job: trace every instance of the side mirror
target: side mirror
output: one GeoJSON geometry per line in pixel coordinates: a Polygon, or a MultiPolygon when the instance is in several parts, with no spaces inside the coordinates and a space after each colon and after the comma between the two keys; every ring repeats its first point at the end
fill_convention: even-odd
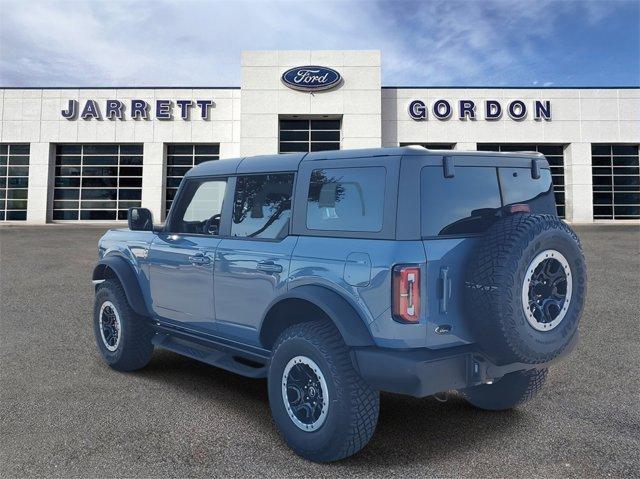
{"type": "Polygon", "coordinates": [[[135,231],[153,231],[153,221],[152,214],[150,210],[146,208],[141,208],[136,207],[128,209],[128,226],[130,230],[135,231]]]}

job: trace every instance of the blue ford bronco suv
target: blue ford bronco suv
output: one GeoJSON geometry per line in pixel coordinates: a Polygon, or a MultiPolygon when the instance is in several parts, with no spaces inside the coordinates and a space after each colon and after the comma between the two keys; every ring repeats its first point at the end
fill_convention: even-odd
{"type": "Polygon", "coordinates": [[[157,346],[251,378],[266,378],[272,417],[283,439],[297,454],[315,461],[334,461],[354,454],[369,442],[378,420],[380,390],[421,397],[455,390],[478,409],[499,410],[509,409],[533,397],[543,386],[549,365],[567,354],[578,340],[578,325],[586,294],[586,265],[576,233],[556,215],[549,164],[540,154],[439,151],[408,147],[303,153],[221,160],[199,164],[184,175],[164,226],[154,225],[149,209],[130,208],[127,229],[109,230],[99,241],[99,260],[92,274],[95,286],[94,331],[98,347],[108,366],[125,372],[145,367],[157,346]]]}

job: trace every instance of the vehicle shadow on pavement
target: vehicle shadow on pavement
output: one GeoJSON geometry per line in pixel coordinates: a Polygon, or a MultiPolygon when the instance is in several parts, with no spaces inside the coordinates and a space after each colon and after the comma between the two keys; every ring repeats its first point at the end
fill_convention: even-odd
{"type": "Polygon", "coordinates": [[[174,389],[182,394],[189,395],[194,402],[202,402],[206,408],[218,409],[222,412],[235,409],[239,417],[243,413],[247,413],[247,420],[254,422],[255,427],[273,428],[270,417],[266,380],[247,378],[239,375],[166,350],[156,349],[150,363],[144,368],[136,372],[137,376],[163,384],[174,389]],[[256,408],[265,408],[260,414],[256,414],[256,408]]]}
{"type": "Polygon", "coordinates": [[[374,436],[369,444],[361,453],[346,459],[342,464],[361,465],[368,468],[375,466],[387,468],[391,465],[401,466],[406,464],[445,461],[449,458],[465,455],[477,445],[479,449],[494,437],[501,440],[510,435],[509,431],[521,430],[528,421],[533,419],[523,411],[489,412],[479,410],[470,405],[456,393],[446,394],[447,402],[441,402],[432,397],[422,398],[382,393],[379,421],[374,436]]]}
{"type": "MultiPolygon", "coordinates": [[[[441,402],[432,397],[420,399],[407,396],[382,393],[379,422],[371,442],[359,453],[336,464],[370,468],[375,467],[387,468],[394,464],[400,466],[415,462],[438,461],[466,453],[477,444],[485,444],[494,437],[501,438],[525,427],[535,417],[522,410],[515,410],[503,412],[488,412],[475,409],[454,393],[447,395],[447,402],[441,402]]],[[[251,428],[257,434],[277,437],[269,409],[266,381],[246,378],[167,351],[157,349],[150,364],[135,374],[148,380],[156,381],[190,396],[193,401],[202,402],[203,409],[211,409],[221,414],[230,414],[237,418],[245,417],[251,428]]]]}

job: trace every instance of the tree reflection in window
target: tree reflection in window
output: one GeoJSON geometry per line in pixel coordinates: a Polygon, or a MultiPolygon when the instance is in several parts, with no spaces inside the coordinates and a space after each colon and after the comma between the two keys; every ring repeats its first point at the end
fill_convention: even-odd
{"type": "Polygon", "coordinates": [[[332,218],[337,218],[335,211],[335,205],[344,199],[345,190],[341,182],[343,177],[327,177],[326,170],[314,170],[311,175],[308,198],[308,202],[314,202],[318,203],[318,207],[324,212],[324,216],[332,218]]]}
{"type": "Polygon", "coordinates": [[[232,236],[277,239],[287,236],[291,209],[291,198],[294,174],[271,174],[269,175],[257,175],[241,176],[237,178],[232,217],[232,236]]]}
{"type": "Polygon", "coordinates": [[[308,197],[307,212],[307,228],[314,230],[351,231],[361,231],[378,232],[382,227],[386,170],[382,167],[369,167],[367,168],[345,168],[314,170],[311,175],[308,197]]]}

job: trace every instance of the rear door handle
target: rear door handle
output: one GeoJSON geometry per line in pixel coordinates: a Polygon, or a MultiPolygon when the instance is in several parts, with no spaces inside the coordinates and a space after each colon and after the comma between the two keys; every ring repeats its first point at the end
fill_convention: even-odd
{"type": "Polygon", "coordinates": [[[197,255],[189,256],[189,260],[192,264],[197,265],[206,265],[211,263],[211,258],[203,254],[195,254],[197,255]]]}
{"type": "Polygon", "coordinates": [[[442,287],[442,295],[440,299],[440,312],[443,314],[447,314],[449,302],[451,297],[451,279],[449,275],[449,267],[443,267],[440,271],[440,279],[442,287]]]}
{"type": "Polygon", "coordinates": [[[277,264],[272,261],[261,261],[256,265],[257,270],[270,273],[280,273],[283,271],[283,267],[281,265],[277,264]]]}

